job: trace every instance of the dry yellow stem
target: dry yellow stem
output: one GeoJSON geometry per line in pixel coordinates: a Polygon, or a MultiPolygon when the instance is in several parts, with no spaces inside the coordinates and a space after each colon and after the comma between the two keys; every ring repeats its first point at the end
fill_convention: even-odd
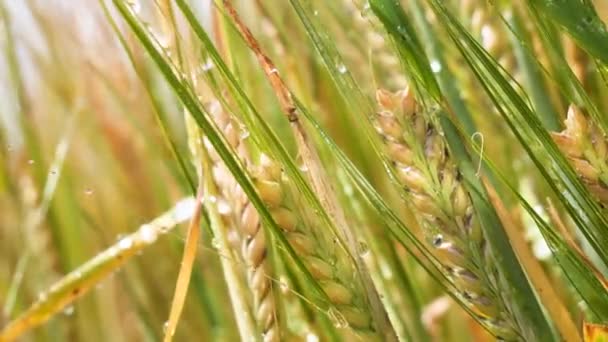
{"type": "Polygon", "coordinates": [[[27,331],[42,324],[93,288],[100,282],[118,269],[132,257],[149,245],[154,244],[159,236],[165,234],[178,224],[192,217],[196,203],[193,198],[188,198],[177,203],[173,209],[165,213],[147,224],[142,225],[137,231],[123,238],[115,244],[65,276],[50,287],[48,291],[41,293],[37,301],[29,309],[16,319],[5,326],[0,333],[0,342],[9,342],[15,340],[27,331]]]}
{"type": "Polygon", "coordinates": [[[183,308],[190,280],[193,264],[195,260],[200,232],[200,227],[201,201],[203,192],[202,183],[198,191],[195,211],[189,225],[181,265],[178,276],[170,313],[165,332],[164,341],[168,342],[172,341],[183,308]]]}

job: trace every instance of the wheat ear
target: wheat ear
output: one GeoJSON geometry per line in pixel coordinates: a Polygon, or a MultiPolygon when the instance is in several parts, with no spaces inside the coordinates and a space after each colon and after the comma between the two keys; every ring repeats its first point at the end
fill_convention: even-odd
{"type": "Polygon", "coordinates": [[[368,312],[362,308],[360,298],[364,294],[358,293],[356,284],[349,282],[345,283],[347,275],[351,277],[355,272],[351,260],[341,253],[342,251],[335,243],[333,238],[326,239],[327,235],[322,231],[305,223],[299,217],[292,208],[292,202],[287,190],[281,167],[267,156],[262,155],[259,166],[254,179],[260,196],[265,202],[273,218],[310,273],[319,283],[331,303],[338,311],[330,310],[329,314],[335,325],[340,328],[349,326],[361,337],[373,337],[376,333],[372,325],[372,319],[368,312]]]}
{"type": "MultiPolygon", "coordinates": [[[[272,268],[268,257],[266,240],[257,211],[235,179],[217,154],[213,152],[213,148],[209,142],[205,141],[206,148],[211,152],[210,156],[212,160],[212,177],[221,195],[219,208],[224,208],[220,213],[227,226],[237,227],[229,233],[233,248],[242,243],[241,254],[247,265],[247,281],[253,295],[253,305],[254,317],[262,332],[264,341],[278,341],[280,336],[274,297],[272,291],[272,268]]],[[[209,110],[217,126],[223,133],[228,143],[236,152],[241,160],[245,165],[250,164],[250,157],[248,149],[242,138],[238,121],[222,108],[221,104],[216,101],[209,106],[209,110]]]]}
{"type": "Polygon", "coordinates": [[[393,164],[396,176],[405,188],[408,200],[415,210],[417,218],[432,246],[433,253],[459,292],[463,301],[469,304],[471,310],[481,318],[489,329],[498,337],[509,340],[514,339],[519,335],[515,317],[509,312],[508,307],[501,297],[496,277],[498,272],[487,249],[487,245],[469,195],[462,182],[460,173],[450,154],[443,137],[436,126],[422,113],[411,92],[407,89],[393,94],[383,90],[377,91],[377,99],[380,109],[377,114],[375,123],[377,130],[383,139],[387,157],[393,164]]]}
{"type": "Polygon", "coordinates": [[[573,105],[571,105],[568,110],[567,117],[565,121],[566,129],[559,133],[552,133],[552,137],[558,146],[567,157],[577,173],[589,190],[596,198],[601,206],[605,208],[608,204],[608,175],[607,154],[608,146],[606,137],[602,134],[598,127],[584,115],[580,109],[573,105]]]}

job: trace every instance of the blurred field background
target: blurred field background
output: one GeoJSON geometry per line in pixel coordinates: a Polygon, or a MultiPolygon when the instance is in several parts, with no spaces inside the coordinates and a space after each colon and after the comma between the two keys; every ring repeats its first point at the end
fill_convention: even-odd
{"type": "MultiPolygon", "coordinates": [[[[0,76],[0,116],[2,120],[0,163],[0,301],[3,305],[0,326],[26,308],[55,281],[141,225],[168,209],[188,192],[159,130],[143,88],[96,1],[10,1],[3,1],[0,76]]],[[[128,263],[125,269],[99,284],[92,294],[67,309],[46,325],[28,335],[27,340],[129,341],[155,339],[160,336],[170,305],[183,245],[184,231],[178,230],[128,263]]],[[[218,264],[218,254],[210,247],[210,239],[205,237],[201,246],[185,316],[179,335],[206,337],[221,336],[226,340],[235,339],[235,330],[218,264]]],[[[182,109],[160,84],[158,89],[173,136],[183,138],[178,144],[185,145],[182,109]]]]}

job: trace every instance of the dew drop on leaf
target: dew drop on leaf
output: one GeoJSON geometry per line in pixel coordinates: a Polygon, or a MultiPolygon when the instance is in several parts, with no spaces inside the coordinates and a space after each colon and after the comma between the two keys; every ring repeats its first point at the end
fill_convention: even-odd
{"type": "Polygon", "coordinates": [[[438,73],[442,70],[442,66],[440,62],[436,60],[432,60],[430,63],[430,66],[433,73],[438,73]]]}
{"type": "Polygon", "coordinates": [[[327,313],[330,320],[335,327],[339,329],[344,328],[348,326],[348,321],[347,323],[346,319],[343,314],[334,307],[333,307],[329,309],[327,313]]]}
{"type": "Polygon", "coordinates": [[[357,251],[359,255],[359,256],[364,257],[369,253],[369,247],[365,241],[359,241],[357,247],[357,251]]]}
{"type": "Polygon", "coordinates": [[[126,237],[120,240],[118,245],[120,249],[125,250],[131,248],[133,244],[133,239],[130,237],[126,237]]]}
{"type": "Polygon", "coordinates": [[[203,64],[201,68],[203,72],[207,72],[211,70],[214,66],[213,61],[209,58],[207,58],[207,59],[204,64],[203,64]]]}
{"type": "Polygon", "coordinates": [[[140,239],[145,243],[150,244],[156,241],[158,234],[154,227],[148,224],[144,224],[146,225],[141,226],[139,233],[140,239]]]}
{"type": "MultiPolygon", "coordinates": [[[[196,202],[193,198],[189,198],[181,201],[176,204],[174,208],[173,215],[174,219],[180,222],[189,219],[193,214],[196,206],[196,202]]],[[[215,198],[214,196],[214,200],[216,200],[215,198]]]]}
{"type": "Polygon", "coordinates": [[[63,314],[67,316],[69,316],[73,314],[74,312],[74,307],[73,305],[69,305],[71,306],[67,306],[63,311],[63,314]]]}
{"type": "Polygon", "coordinates": [[[312,332],[308,332],[306,335],[306,342],[319,342],[319,337],[317,335],[312,332]]]}

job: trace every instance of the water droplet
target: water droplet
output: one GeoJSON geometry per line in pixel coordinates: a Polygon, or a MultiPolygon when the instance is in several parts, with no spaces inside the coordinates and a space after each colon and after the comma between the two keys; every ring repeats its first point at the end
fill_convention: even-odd
{"type": "Polygon", "coordinates": [[[145,243],[150,244],[155,242],[158,236],[158,233],[154,227],[148,224],[143,224],[145,225],[142,225],[139,231],[139,235],[141,240],[145,243]]]}
{"type": "MultiPolygon", "coordinates": [[[[221,103],[217,100],[215,100],[210,103],[209,102],[208,109],[209,111],[212,116],[216,116],[222,113],[222,107],[221,103]]],[[[209,140],[207,139],[205,138],[205,140],[209,140]]]]}
{"type": "Polygon", "coordinates": [[[280,288],[283,293],[285,293],[289,291],[289,285],[287,279],[283,276],[281,276],[279,283],[280,288]]]}
{"type": "Polygon", "coordinates": [[[35,163],[36,162],[32,159],[30,159],[29,161],[28,159],[28,164],[31,165],[35,163]]]}
{"type": "Polygon", "coordinates": [[[221,246],[221,242],[219,238],[215,237],[214,237],[211,242],[212,246],[217,249],[219,249],[221,246]]]}
{"type": "Polygon", "coordinates": [[[250,132],[247,130],[242,130],[240,134],[240,139],[245,140],[243,139],[247,139],[250,135],[250,132]]]}
{"type": "Polygon", "coordinates": [[[108,250],[108,254],[113,257],[116,257],[119,253],[119,249],[114,247],[113,247],[108,250]]]}
{"type": "Polygon", "coordinates": [[[348,326],[348,321],[347,323],[346,319],[343,314],[334,307],[333,307],[328,310],[327,314],[328,314],[330,320],[335,327],[339,329],[344,328],[348,326]]]}
{"type": "Polygon", "coordinates": [[[319,15],[319,11],[318,10],[314,10],[313,14],[314,16],[318,16],[319,15]]]}
{"type": "Polygon", "coordinates": [[[442,66],[440,62],[436,60],[432,60],[430,63],[430,66],[433,73],[438,73],[442,70],[442,66]]]}
{"type": "Polygon", "coordinates": [[[219,214],[222,215],[227,215],[231,213],[232,211],[232,209],[230,205],[227,201],[222,199],[223,200],[218,201],[217,208],[219,214]]]}
{"type": "Polygon", "coordinates": [[[133,244],[133,240],[131,237],[128,237],[121,239],[118,244],[118,247],[121,249],[125,250],[131,248],[133,244]]]}
{"type": "Polygon", "coordinates": [[[354,191],[353,187],[347,184],[348,185],[344,185],[343,190],[345,194],[345,195],[349,196],[353,196],[354,195],[354,191]]]}
{"type": "Polygon", "coordinates": [[[317,335],[312,332],[308,332],[306,335],[306,342],[319,342],[319,337],[317,335]]]}
{"type": "Polygon", "coordinates": [[[341,63],[337,65],[337,69],[339,73],[343,74],[347,72],[347,67],[343,64],[341,63]]]}
{"type": "Polygon", "coordinates": [[[380,262],[380,270],[382,275],[385,279],[389,280],[393,278],[393,275],[391,267],[385,262],[380,262]]]}
{"type": "Polygon", "coordinates": [[[432,242],[433,246],[437,247],[441,246],[444,240],[443,241],[443,236],[441,234],[437,234],[433,239],[432,242]]]}
{"type": "Polygon", "coordinates": [[[167,321],[163,323],[163,328],[162,326],[163,333],[167,333],[166,332],[168,328],[168,324],[169,325],[168,321],[167,321]]]}
{"type": "Polygon", "coordinates": [[[64,314],[67,316],[69,316],[73,314],[74,312],[74,307],[73,305],[69,305],[71,306],[67,306],[63,311],[63,315],[64,314]]]}
{"type": "Polygon", "coordinates": [[[202,70],[203,72],[207,72],[211,70],[214,66],[214,65],[213,61],[209,58],[207,58],[205,62],[202,66],[202,70]]]}
{"type": "Polygon", "coordinates": [[[190,198],[179,201],[175,206],[173,212],[173,217],[177,222],[182,222],[192,217],[195,209],[196,202],[194,198],[190,198]]]}
{"type": "Polygon", "coordinates": [[[368,244],[364,241],[360,241],[358,242],[357,251],[359,255],[359,256],[364,257],[369,253],[369,248],[368,244]]]}
{"type": "Polygon", "coordinates": [[[91,195],[95,192],[90,188],[86,188],[84,192],[86,196],[87,195],[91,195]]]}
{"type": "Polygon", "coordinates": [[[278,72],[278,69],[273,67],[269,72],[271,74],[278,74],[279,70],[278,72]]]}

